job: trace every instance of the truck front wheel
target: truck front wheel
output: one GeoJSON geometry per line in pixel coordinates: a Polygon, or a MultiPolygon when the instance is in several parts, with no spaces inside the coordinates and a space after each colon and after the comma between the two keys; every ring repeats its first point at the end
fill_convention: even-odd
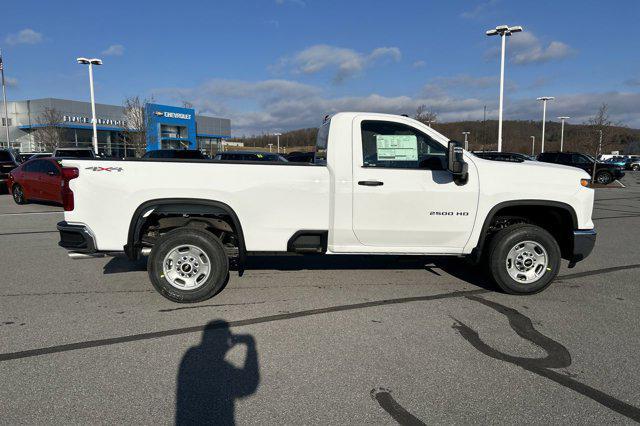
{"type": "Polygon", "coordinates": [[[151,281],[156,290],[163,296],[172,301],[180,303],[192,303],[204,301],[212,297],[223,288],[229,277],[229,262],[223,246],[219,239],[214,235],[208,232],[189,228],[178,228],[167,233],[158,239],[152,249],[149,257],[147,269],[151,281]]]}
{"type": "Polygon", "coordinates": [[[561,256],[560,248],[557,242],[549,232],[537,226],[526,224],[517,224],[498,231],[492,238],[489,244],[488,253],[489,270],[492,277],[502,290],[510,294],[531,294],[539,292],[549,286],[558,273],[561,256]]]}

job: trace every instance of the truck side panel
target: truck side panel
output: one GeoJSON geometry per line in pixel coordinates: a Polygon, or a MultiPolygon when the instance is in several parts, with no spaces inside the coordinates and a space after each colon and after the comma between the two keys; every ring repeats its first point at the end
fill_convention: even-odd
{"type": "Polygon", "coordinates": [[[289,238],[298,230],[329,230],[329,173],[326,167],[312,166],[214,163],[210,162],[105,161],[84,160],[64,160],[63,166],[77,167],[80,171],[80,176],[69,183],[74,194],[75,210],[65,213],[65,220],[70,223],[87,224],[95,234],[97,249],[101,251],[121,251],[126,243],[131,219],[136,209],[148,200],[184,198],[214,200],[227,204],[235,211],[241,222],[247,251],[286,251],[289,238]]]}

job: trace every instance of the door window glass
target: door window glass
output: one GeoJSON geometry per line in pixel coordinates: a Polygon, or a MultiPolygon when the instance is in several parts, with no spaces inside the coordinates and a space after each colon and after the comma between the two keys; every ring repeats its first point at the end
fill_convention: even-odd
{"type": "Polygon", "coordinates": [[[54,164],[49,161],[43,161],[42,168],[44,173],[53,173],[54,175],[58,175],[59,173],[57,168],[54,164]]]}
{"type": "Polygon", "coordinates": [[[399,168],[441,170],[446,170],[446,148],[442,145],[427,135],[412,127],[404,124],[385,121],[371,121],[362,121],[361,128],[363,156],[363,166],[368,167],[399,168]]]}

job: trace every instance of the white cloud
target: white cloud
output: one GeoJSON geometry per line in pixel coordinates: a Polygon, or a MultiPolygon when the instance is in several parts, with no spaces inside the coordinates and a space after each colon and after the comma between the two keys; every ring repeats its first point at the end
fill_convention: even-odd
{"type": "Polygon", "coordinates": [[[417,69],[419,68],[423,68],[426,66],[426,62],[423,60],[416,60],[412,65],[412,67],[417,69]]]}
{"type": "MultiPolygon", "coordinates": [[[[558,41],[552,41],[546,46],[536,37],[534,33],[525,31],[521,33],[516,33],[508,38],[506,50],[507,54],[515,64],[520,64],[539,63],[562,59],[572,54],[574,50],[565,43],[558,41]]],[[[491,50],[495,56],[499,53],[499,49],[496,48],[491,50]]]]}
{"type": "Polygon", "coordinates": [[[499,0],[489,0],[477,4],[476,7],[470,10],[462,12],[460,15],[461,17],[469,19],[473,19],[480,18],[486,16],[488,12],[492,11],[492,10],[499,2],[499,0]]]}
{"type": "MultiPolygon", "coordinates": [[[[418,106],[423,104],[438,113],[439,121],[482,120],[484,104],[488,106],[488,117],[495,119],[497,115],[497,96],[486,94],[480,97],[450,95],[444,90],[434,93],[423,92],[413,96],[384,96],[374,93],[364,96],[329,96],[319,87],[288,80],[266,80],[262,81],[222,80],[210,81],[193,88],[168,88],[154,91],[155,97],[162,101],[173,102],[188,100],[200,113],[232,118],[233,135],[254,134],[280,129],[285,130],[318,126],[324,115],[344,111],[365,111],[413,115],[418,106]]],[[[608,92],[604,93],[580,93],[557,96],[556,100],[548,104],[548,114],[562,113],[571,116],[574,123],[581,123],[594,114],[598,106],[603,102],[608,103],[613,121],[620,121],[633,127],[640,127],[640,93],[608,92]]],[[[539,120],[541,113],[540,103],[533,99],[511,98],[505,108],[505,119],[539,120]]],[[[456,80],[470,84],[486,84],[482,77],[476,79],[457,76],[450,79],[451,85],[456,80]]]]}
{"type": "Polygon", "coordinates": [[[125,48],[123,45],[119,44],[114,44],[112,45],[111,45],[106,49],[102,51],[102,55],[111,56],[121,56],[124,54],[125,48]]]}
{"type": "Polygon", "coordinates": [[[340,82],[347,78],[357,74],[366,68],[385,60],[396,62],[400,61],[402,55],[400,49],[396,47],[380,47],[373,49],[369,54],[358,52],[352,49],[321,44],[312,46],[301,51],[290,57],[284,57],[272,69],[277,70],[285,68],[291,68],[294,73],[313,74],[328,70],[333,71],[335,82],[340,82]]]}
{"type": "Polygon", "coordinates": [[[636,87],[640,87],[640,77],[638,78],[631,78],[625,81],[624,83],[628,86],[636,87]]]}
{"type": "Polygon", "coordinates": [[[16,87],[18,84],[18,79],[11,77],[5,77],[5,83],[7,87],[16,87]]]}
{"type": "Polygon", "coordinates": [[[28,28],[26,28],[18,32],[7,35],[5,39],[5,42],[10,45],[27,44],[37,44],[43,41],[43,34],[28,28]]]}

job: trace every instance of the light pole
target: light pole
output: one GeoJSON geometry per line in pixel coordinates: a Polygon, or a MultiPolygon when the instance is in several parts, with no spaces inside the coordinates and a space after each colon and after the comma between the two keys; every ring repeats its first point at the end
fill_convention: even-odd
{"type": "Polygon", "coordinates": [[[92,114],[92,119],[93,135],[92,139],[94,151],[97,156],[98,152],[97,124],[95,109],[94,87],[93,78],[93,65],[102,65],[102,60],[97,58],[90,59],[82,57],[77,58],[77,63],[81,64],[85,64],[89,65],[89,71],[90,91],[92,114]]]}
{"type": "Polygon", "coordinates": [[[530,136],[532,140],[532,155],[534,155],[535,147],[535,136],[531,135],[533,136],[530,136]]]}
{"type": "Polygon", "coordinates": [[[278,132],[274,133],[274,134],[277,138],[277,152],[280,153],[280,137],[282,134],[278,132]]]}
{"type": "Polygon", "coordinates": [[[553,97],[545,96],[543,97],[538,97],[537,100],[543,102],[543,113],[542,126],[541,147],[541,153],[545,152],[544,151],[545,141],[545,133],[546,111],[547,100],[552,100],[556,99],[553,97]]]}
{"type": "Polygon", "coordinates": [[[462,133],[464,136],[464,140],[465,150],[469,151],[468,150],[468,135],[471,133],[468,131],[463,131],[462,133]]]}
{"type": "Polygon", "coordinates": [[[514,26],[510,27],[507,25],[502,25],[485,32],[487,36],[501,35],[501,57],[500,80],[499,110],[498,144],[498,151],[501,152],[502,148],[502,129],[503,107],[504,81],[505,47],[506,49],[506,37],[516,32],[520,32],[524,29],[520,26],[514,26]]]}
{"type": "Polygon", "coordinates": [[[560,150],[562,153],[563,149],[564,129],[565,124],[565,120],[566,120],[572,117],[566,116],[562,116],[557,118],[561,120],[561,135],[560,150]]]}

